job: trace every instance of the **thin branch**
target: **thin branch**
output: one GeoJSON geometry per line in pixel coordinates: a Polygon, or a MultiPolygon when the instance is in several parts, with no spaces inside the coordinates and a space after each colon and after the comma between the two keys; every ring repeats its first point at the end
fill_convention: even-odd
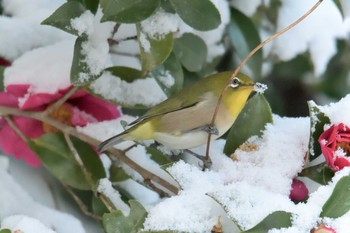
{"type": "Polygon", "coordinates": [[[73,87],[58,100],[50,105],[51,106],[48,106],[44,112],[44,113],[48,115],[53,111],[57,109],[63,104],[78,90],[79,90],[79,87],[75,86],[76,87],[73,87]]]}
{"type": "Polygon", "coordinates": [[[17,126],[13,121],[10,116],[4,116],[4,118],[9,125],[15,132],[24,142],[28,143],[29,140],[28,139],[23,133],[17,126]]]}
{"type": "Polygon", "coordinates": [[[92,175],[90,173],[86,168],[79,154],[70,138],[70,136],[66,133],[64,133],[64,137],[67,143],[69,148],[73,155],[75,160],[78,164],[78,165],[83,172],[85,178],[89,184],[91,189],[94,193],[96,188],[92,179],[92,175]]]}
{"type": "Polygon", "coordinates": [[[66,190],[72,197],[76,203],[79,207],[83,214],[85,214],[85,215],[93,218],[99,221],[103,220],[102,219],[102,217],[94,214],[89,211],[88,208],[83,202],[74,192],[70,187],[64,184],[63,185],[66,190]]]}
{"type": "Polygon", "coordinates": [[[107,208],[110,211],[108,212],[112,212],[116,211],[116,209],[114,206],[113,208],[110,202],[107,197],[103,194],[99,192],[97,194],[98,197],[107,208]]]}
{"type": "Polygon", "coordinates": [[[122,42],[130,40],[135,40],[137,39],[137,35],[133,36],[131,36],[123,38],[118,40],[112,39],[108,39],[108,42],[110,47],[116,45],[117,45],[122,42]]]}
{"type": "MultiPolygon", "coordinates": [[[[41,112],[27,111],[23,111],[16,108],[9,107],[5,106],[0,106],[0,115],[14,115],[32,118],[50,125],[60,130],[64,133],[71,135],[78,138],[83,141],[93,146],[97,147],[101,142],[85,134],[79,132],[73,127],[64,124],[46,115],[41,112]]],[[[175,186],[171,184],[167,181],[145,169],[141,166],[132,160],[123,153],[123,151],[113,148],[106,151],[116,157],[121,161],[139,173],[144,179],[148,179],[152,180],[170,191],[175,194],[179,193],[179,189],[175,186]]]]}
{"type": "MultiPolygon", "coordinates": [[[[223,96],[232,80],[236,77],[240,70],[249,60],[256,52],[262,48],[267,44],[297,25],[313,12],[323,1],[324,0],[319,0],[318,2],[311,7],[309,11],[308,11],[302,16],[285,28],[284,28],[267,39],[261,43],[250,52],[247,56],[239,65],[231,76],[229,82],[223,89],[221,92],[217,102],[216,106],[212,119],[211,124],[214,124],[217,116],[219,107],[222,100],[223,96]]],[[[209,157],[211,134],[209,133],[208,135],[206,151],[206,159],[210,158],[209,157]]]]}
{"type": "Polygon", "coordinates": [[[156,192],[160,195],[161,198],[165,197],[169,197],[169,194],[165,192],[161,189],[155,186],[150,179],[145,179],[144,181],[150,189],[156,192]]]}

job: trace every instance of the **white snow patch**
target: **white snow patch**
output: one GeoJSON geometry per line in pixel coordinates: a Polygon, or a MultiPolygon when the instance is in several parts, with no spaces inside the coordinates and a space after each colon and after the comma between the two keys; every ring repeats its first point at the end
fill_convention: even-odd
{"type": "Polygon", "coordinates": [[[91,87],[94,92],[101,95],[107,99],[129,105],[136,105],[138,104],[148,106],[152,106],[166,99],[167,97],[153,78],[138,79],[131,83],[128,83],[113,75],[106,71],[99,79],[92,83],[91,87]]]}

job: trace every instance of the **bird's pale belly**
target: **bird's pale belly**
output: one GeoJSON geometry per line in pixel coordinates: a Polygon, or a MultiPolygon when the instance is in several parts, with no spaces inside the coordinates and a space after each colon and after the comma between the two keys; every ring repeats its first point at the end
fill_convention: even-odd
{"type": "MultiPolygon", "coordinates": [[[[188,149],[196,147],[202,145],[206,143],[208,139],[208,133],[204,131],[198,131],[200,130],[196,131],[190,131],[186,133],[184,133],[180,135],[175,135],[167,133],[159,132],[155,132],[154,137],[155,140],[163,145],[172,149],[188,149]]],[[[226,132],[230,127],[231,126],[227,126],[223,128],[218,128],[219,132],[219,135],[212,135],[211,138],[213,140],[218,138],[226,132]]]]}

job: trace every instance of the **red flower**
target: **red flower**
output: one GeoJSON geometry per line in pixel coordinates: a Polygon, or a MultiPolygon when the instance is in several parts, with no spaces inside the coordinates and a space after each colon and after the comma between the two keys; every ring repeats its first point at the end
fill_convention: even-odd
{"type": "Polygon", "coordinates": [[[336,171],[340,170],[346,167],[350,166],[350,128],[342,123],[338,125],[333,125],[328,129],[321,134],[318,140],[321,147],[322,152],[329,167],[336,171]]]}
{"type": "MultiPolygon", "coordinates": [[[[85,91],[79,91],[70,97],[68,101],[50,114],[53,118],[72,126],[83,126],[88,123],[114,119],[121,116],[116,106],[92,95],[85,91]]],[[[70,88],[70,87],[53,94],[43,93],[29,94],[30,85],[10,85],[6,87],[7,92],[0,92],[0,105],[18,108],[22,110],[42,111],[51,103],[57,100],[65,94],[70,88]]],[[[17,135],[4,119],[0,118],[0,146],[3,152],[8,154],[12,154],[18,159],[23,158],[28,165],[37,166],[41,164],[39,159],[23,140],[17,135]]],[[[32,119],[13,115],[12,119],[17,126],[27,138],[35,138],[39,137],[46,132],[52,132],[58,130],[39,121],[32,119]]]]}
{"type": "Polygon", "coordinates": [[[289,196],[291,200],[297,202],[305,200],[308,196],[309,192],[305,184],[301,181],[297,179],[293,179],[293,183],[292,181],[290,196],[289,196]]]}

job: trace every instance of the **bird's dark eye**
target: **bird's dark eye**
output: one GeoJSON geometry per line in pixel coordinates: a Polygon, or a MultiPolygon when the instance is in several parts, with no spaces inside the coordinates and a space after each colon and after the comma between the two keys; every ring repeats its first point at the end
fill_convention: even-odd
{"type": "Polygon", "coordinates": [[[239,85],[241,82],[239,78],[236,77],[232,80],[231,87],[235,88],[235,87],[239,86],[239,85]]]}

